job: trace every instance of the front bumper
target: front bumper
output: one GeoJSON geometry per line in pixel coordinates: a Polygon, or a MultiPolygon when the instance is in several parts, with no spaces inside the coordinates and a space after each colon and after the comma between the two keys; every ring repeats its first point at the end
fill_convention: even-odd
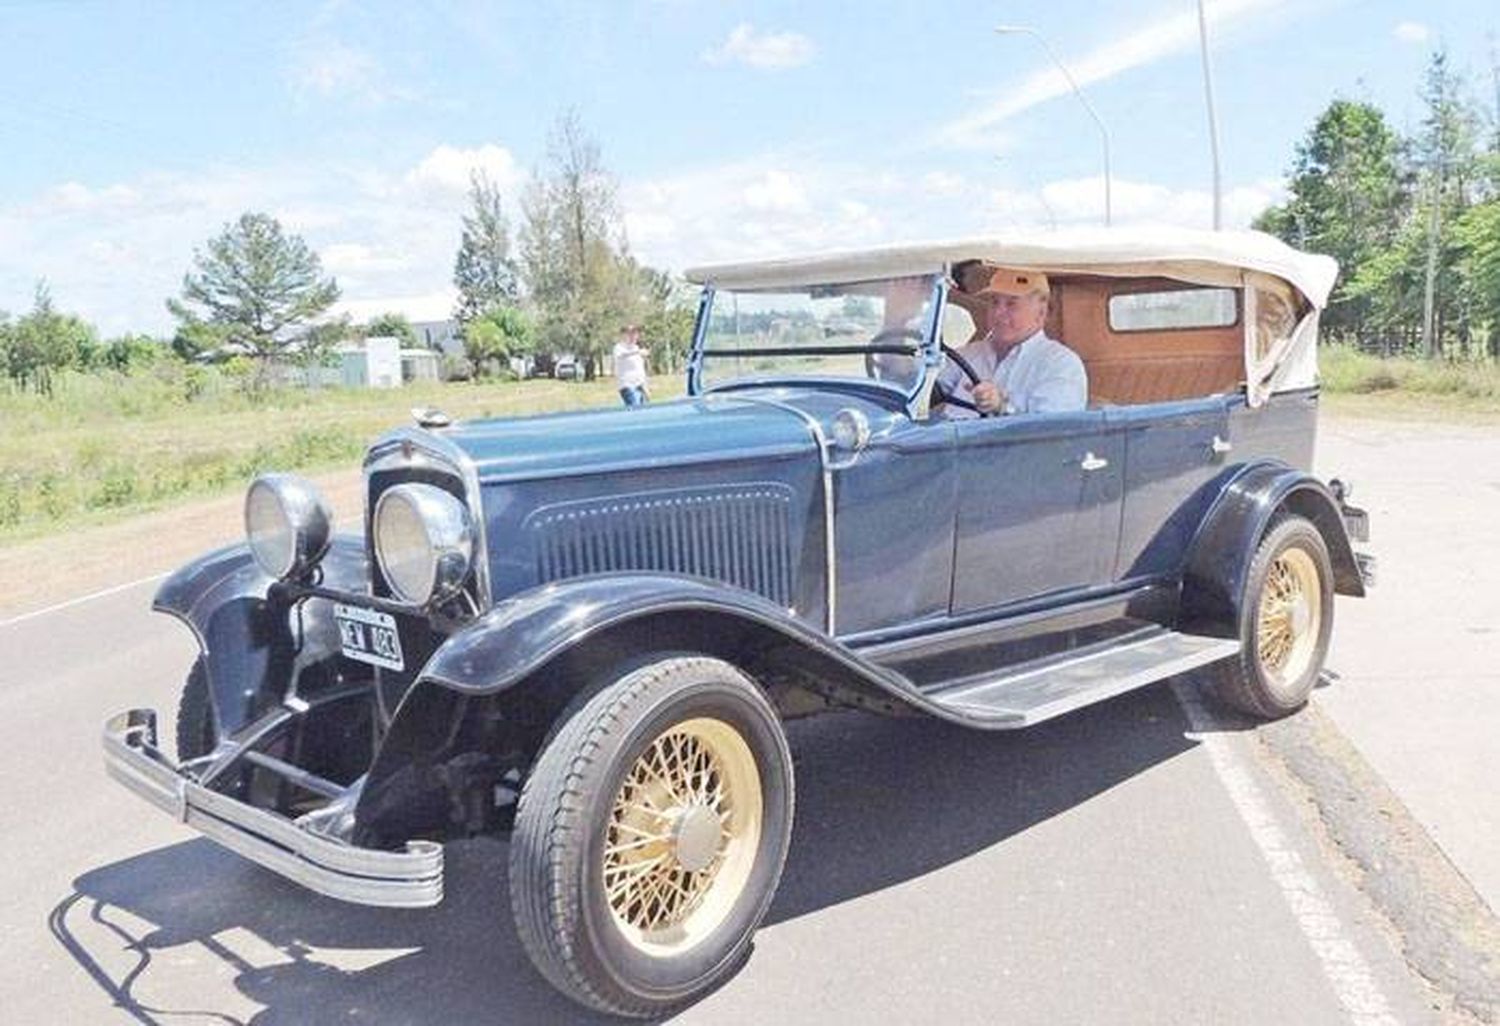
{"type": "Polygon", "coordinates": [[[391,907],[429,907],[442,900],[443,846],[431,841],[409,841],[405,851],[387,851],[356,847],[309,831],[283,816],[252,806],[197,784],[157,747],[156,716],[153,710],[137,709],[115,715],[107,721],[102,738],[106,771],[123,785],[221,845],[316,892],[356,904],[391,907]]]}

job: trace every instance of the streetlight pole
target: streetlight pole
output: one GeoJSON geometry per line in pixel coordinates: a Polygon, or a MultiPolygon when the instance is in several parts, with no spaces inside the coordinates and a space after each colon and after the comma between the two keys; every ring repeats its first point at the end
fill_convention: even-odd
{"type": "Polygon", "coordinates": [[[1218,132],[1209,51],[1207,23],[1204,0],[1197,0],[1200,44],[1209,126],[1213,173],[1213,228],[1218,231],[1222,226],[1222,197],[1218,132]]]}
{"type": "Polygon", "coordinates": [[[1002,25],[994,29],[999,34],[1026,34],[1036,39],[1063,75],[1073,92],[1095,123],[1100,133],[1102,145],[1104,180],[1104,210],[1106,227],[1110,226],[1112,222],[1111,174],[1110,165],[1110,138],[1104,121],[1082,91],[1066,66],[1044,37],[1036,30],[1028,26],[1002,25]]]}

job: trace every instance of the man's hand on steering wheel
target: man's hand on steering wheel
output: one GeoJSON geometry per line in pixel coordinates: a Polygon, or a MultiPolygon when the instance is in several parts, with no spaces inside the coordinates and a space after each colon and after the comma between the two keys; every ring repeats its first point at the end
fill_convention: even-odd
{"type": "MultiPolygon", "coordinates": [[[[932,405],[948,404],[974,412],[983,417],[998,414],[998,407],[994,410],[984,410],[973,402],[948,393],[938,381],[932,388],[932,405]]],[[[961,353],[945,343],[940,346],[946,357],[956,365],[969,381],[971,390],[981,385],[983,381],[973,367],[961,353]]]]}

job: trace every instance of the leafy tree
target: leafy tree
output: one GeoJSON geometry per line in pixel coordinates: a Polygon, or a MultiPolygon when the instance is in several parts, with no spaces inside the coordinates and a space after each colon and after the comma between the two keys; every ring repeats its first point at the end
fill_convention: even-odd
{"type": "Polygon", "coordinates": [[[1426,227],[1424,287],[1431,290],[1431,303],[1424,293],[1423,324],[1431,306],[1431,333],[1425,337],[1427,355],[1433,356],[1442,350],[1444,337],[1452,331],[1461,346],[1468,343],[1471,327],[1468,305],[1457,271],[1460,249],[1450,229],[1471,205],[1479,169],[1478,138],[1479,117],[1466,93],[1464,79],[1449,67],[1445,53],[1438,51],[1431,56],[1421,96],[1427,109],[1415,147],[1423,173],[1419,217],[1426,227]]]}
{"type": "Polygon", "coordinates": [[[97,359],[98,365],[121,372],[127,372],[133,369],[154,364],[173,355],[172,350],[156,339],[144,334],[126,334],[106,341],[101,347],[97,359]]]}
{"type": "Polygon", "coordinates": [[[334,278],[323,278],[320,260],[299,236],[285,234],[280,224],[270,215],[247,212],[194,254],[194,270],[184,276],[181,299],[169,299],[166,306],[188,332],[187,338],[196,341],[206,338],[199,325],[220,329],[222,341],[243,347],[262,364],[286,352],[297,340],[294,329],[320,315],[338,299],[340,291],[334,278]]]}
{"type": "Polygon", "coordinates": [[[186,361],[193,362],[202,360],[221,350],[229,338],[229,330],[227,326],[206,322],[197,319],[180,323],[169,344],[175,355],[186,361]]]}
{"type": "Polygon", "coordinates": [[[399,339],[404,347],[414,347],[419,343],[414,329],[406,316],[397,312],[388,312],[379,315],[368,322],[360,332],[365,338],[380,337],[394,337],[399,339]]]}
{"type": "Polygon", "coordinates": [[[535,337],[534,325],[525,312],[515,306],[497,306],[470,322],[465,329],[465,353],[473,363],[477,377],[482,377],[495,365],[531,353],[535,337]]]}
{"type": "Polygon", "coordinates": [[[358,334],[347,314],[309,326],[299,340],[297,348],[297,362],[308,368],[336,363],[334,351],[338,345],[353,338],[358,334]]]}
{"type": "Polygon", "coordinates": [[[492,308],[515,303],[519,297],[517,268],[510,251],[510,228],[503,212],[501,191],[482,171],[471,173],[469,197],[470,211],[463,217],[463,229],[454,269],[454,283],[460,295],[454,318],[465,325],[492,308]]]}
{"type": "Polygon", "coordinates": [[[552,129],[545,168],[536,174],[522,202],[521,263],[527,289],[538,314],[538,346],[546,352],[572,352],[583,358],[587,378],[596,376],[601,355],[612,345],[624,321],[637,319],[638,278],[627,251],[614,182],[603,166],[598,145],[583,130],[575,113],[567,113],[552,129]]]}
{"type": "Polygon", "coordinates": [[[1401,142],[1379,109],[1368,103],[1338,99],[1330,103],[1298,146],[1288,184],[1289,200],[1283,205],[1271,207],[1256,220],[1255,226],[1278,236],[1293,245],[1333,256],[1344,271],[1343,283],[1336,291],[1323,320],[1326,333],[1356,338],[1363,334],[1370,305],[1366,293],[1348,291],[1346,286],[1368,259],[1387,251],[1400,231],[1407,203],[1401,142]]]}
{"type": "Polygon", "coordinates": [[[97,338],[91,325],[76,316],[57,312],[46,281],[36,285],[33,310],[5,329],[5,373],[22,389],[31,388],[42,394],[52,395],[54,373],[72,367],[81,367],[92,358],[97,346],[97,338]]]}
{"type": "Polygon", "coordinates": [[[653,370],[657,372],[675,372],[681,367],[691,343],[697,310],[696,291],[664,271],[641,265],[637,269],[640,292],[638,302],[643,341],[649,346],[653,370]]]}

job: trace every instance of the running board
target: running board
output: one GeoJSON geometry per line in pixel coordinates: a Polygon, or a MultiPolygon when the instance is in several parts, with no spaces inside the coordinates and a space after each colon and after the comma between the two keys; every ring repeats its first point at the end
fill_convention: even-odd
{"type": "Polygon", "coordinates": [[[1008,668],[995,675],[979,674],[922,688],[925,697],[961,717],[997,727],[1025,727],[1237,654],[1240,650],[1240,641],[1160,630],[1132,634],[1123,639],[1051,659],[1008,668]]]}

